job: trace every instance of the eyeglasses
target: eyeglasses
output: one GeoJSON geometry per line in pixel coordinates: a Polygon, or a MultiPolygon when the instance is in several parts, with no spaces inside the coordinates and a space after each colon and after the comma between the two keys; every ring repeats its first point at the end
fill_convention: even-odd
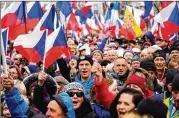
{"type": "Polygon", "coordinates": [[[14,75],[19,74],[14,72],[9,72],[10,75],[14,75]]]}
{"type": "Polygon", "coordinates": [[[22,58],[14,58],[14,60],[20,60],[22,58]]]}
{"type": "Polygon", "coordinates": [[[77,97],[83,97],[84,95],[84,93],[82,92],[67,92],[70,97],[74,97],[75,93],[77,97]]]}

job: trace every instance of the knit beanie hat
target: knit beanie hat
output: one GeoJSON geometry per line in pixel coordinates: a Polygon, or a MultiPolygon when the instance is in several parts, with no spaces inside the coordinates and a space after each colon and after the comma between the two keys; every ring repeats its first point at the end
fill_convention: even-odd
{"type": "Polygon", "coordinates": [[[179,48],[176,46],[171,46],[169,50],[169,54],[174,50],[175,50],[179,51],[179,48]]]}
{"type": "Polygon", "coordinates": [[[75,56],[71,56],[71,59],[73,59],[77,60],[78,58],[75,56]]]}
{"type": "Polygon", "coordinates": [[[69,84],[65,86],[65,92],[67,92],[71,90],[78,90],[83,92],[84,93],[85,93],[85,89],[84,88],[80,83],[76,82],[71,82],[73,83],[69,83],[69,84]]]}
{"type": "Polygon", "coordinates": [[[161,50],[157,50],[153,55],[154,59],[153,57],[154,60],[156,57],[164,57],[162,58],[166,59],[166,53],[161,50]]]}
{"type": "Polygon", "coordinates": [[[150,115],[154,117],[155,118],[166,118],[167,114],[167,110],[168,110],[167,106],[162,102],[163,101],[156,98],[145,98],[147,99],[143,99],[138,105],[137,109],[137,113],[139,113],[141,115],[150,115]]]}
{"type": "Polygon", "coordinates": [[[103,56],[103,52],[101,50],[97,49],[93,51],[93,56],[95,52],[96,53],[100,53],[101,55],[102,56],[103,56]]]}
{"type": "Polygon", "coordinates": [[[173,80],[172,81],[172,91],[179,91],[179,73],[175,75],[173,80]]]}
{"type": "Polygon", "coordinates": [[[129,52],[133,54],[134,56],[134,53],[132,49],[131,48],[128,48],[124,51],[123,55],[124,57],[125,53],[129,52]]]}
{"type": "Polygon", "coordinates": [[[145,79],[142,77],[135,74],[131,74],[133,75],[129,76],[125,83],[125,87],[126,86],[130,84],[134,84],[138,86],[144,91],[145,91],[145,79]]]}
{"type": "Polygon", "coordinates": [[[140,67],[148,71],[152,71],[156,72],[156,67],[154,61],[151,59],[148,58],[141,60],[140,65],[140,67]]]}
{"type": "Polygon", "coordinates": [[[172,79],[173,80],[175,75],[178,73],[179,73],[179,70],[177,69],[168,69],[166,73],[166,85],[169,85],[167,84],[172,83],[172,79]]]}
{"type": "Polygon", "coordinates": [[[85,60],[89,62],[91,65],[92,66],[93,65],[93,61],[91,57],[86,55],[82,56],[80,56],[77,61],[77,67],[78,67],[80,62],[85,60]]]}
{"type": "Polygon", "coordinates": [[[139,56],[136,55],[132,57],[134,58],[131,59],[131,62],[137,61],[141,61],[140,60],[139,56]]]}
{"type": "Polygon", "coordinates": [[[21,71],[21,73],[25,72],[26,70],[29,74],[34,73],[36,72],[38,67],[35,65],[27,65],[29,66],[24,66],[21,71]]]}

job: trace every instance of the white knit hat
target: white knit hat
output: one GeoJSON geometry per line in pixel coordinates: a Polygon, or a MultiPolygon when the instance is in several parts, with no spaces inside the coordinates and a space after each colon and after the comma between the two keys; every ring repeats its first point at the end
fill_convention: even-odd
{"type": "Polygon", "coordinates": [[[84,93],[85,93],[85,89],[84,88],[80,83],[76,82],[71,82],[73,83],[70,83],[63,88],[65,88],[65,92],[68,92],[70,90],[78,90],[83,92],[84,93]]]}

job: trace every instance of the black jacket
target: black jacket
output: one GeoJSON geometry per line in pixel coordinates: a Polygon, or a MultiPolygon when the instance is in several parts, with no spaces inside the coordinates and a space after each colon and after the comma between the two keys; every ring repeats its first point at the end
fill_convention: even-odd
{"type": "Polygon", "coordinates": [[[76,118],[98,118],[98,117],[94,112],[92,109],[91,105],[89,101],[90,100],[85,99],[80,108],[75,110],[76,118]]]}

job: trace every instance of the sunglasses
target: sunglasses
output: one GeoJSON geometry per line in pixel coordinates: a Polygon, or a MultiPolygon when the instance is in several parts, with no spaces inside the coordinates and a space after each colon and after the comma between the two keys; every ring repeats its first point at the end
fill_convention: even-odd
{"type": "Polygon", "coordinates": [[[84,95],[84,93],[82,92],[67,92],[70,97],[74,97],[75,94],[77,97],[83,97],[84,95]]]}

